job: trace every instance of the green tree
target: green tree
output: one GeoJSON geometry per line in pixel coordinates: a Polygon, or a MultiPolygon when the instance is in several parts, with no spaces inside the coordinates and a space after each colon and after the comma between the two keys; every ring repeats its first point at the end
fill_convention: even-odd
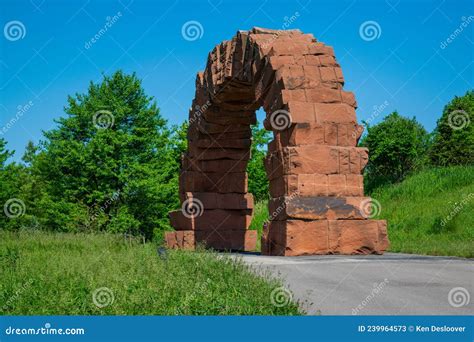
{"type": "Polygon", "coordinates": [[[402,180],[411,172],[421,167],[426,164],[426,153],[428,142],[428,135],[425,129],[417,122],[415,118],[409,119],[402,116],[395,111],[384,118],[379,124],[372,126],[366,125],[367,133],[361,141],[360,145],[369,149],[369,159],[368,164],[365,170],[366,176],[366,188],[369,192],[380,185],[397,182],[402,180]]]}
{"type": "Polygon", "coordinates": [[[149,238],[160,234],[168,225],[168,211],[178,206],[177,177],[179,165],[177,160],[175,143],[179,141],[168,128],[152,98],[146,95],[136,74],[128,75],[119,71],[110,76],[104,76],[100,84],[90,83],[87,93],[70,96],[65,111],[67,116],[57,120],[57,128],[44,133],[46,139],[41,143],[39,152],[30,153],[25,160],[32,164],[32,176],[38,178],[46,190],[36,202],[43,207],[42,219],[45,226],[58,230],[104,230],[113,232],[142,234],[149,238]]]}
{"type": "Polygon", "coordinates": [[[248,184],[249,192],[252,193],[257,201],[268,199],[269,195],[269,184],[264,165],[264,160],[266,153],[267,145],[271,138],[271,133],[263,128],[260,128],[258,123],[252,126],[252,133],[251,158],[248,163],[247,167],[248,177],[248,184]]]}
{"type": "Polygon", "coordinates": [[[25,180],[23,167],[15,163],[7,163],[7,160],[15,153],[6,148],[7,143],[4,138],[0,138],[0,229],[15,229],[20,227],[22,223],[22,218],[25,214],[26,208],[25,202],[21,192],[21,187],[25,180]]]}
{"type": "Polygon", "coordinates": [[[6,149],[6,143],[5,139],[1,138],[0,139],[0,170],[4,170],[6,165],[6,162],[13,154],[14,153],[6,149]]]}
{"type": "Polygon", "coordinates": [[[443,113],[441,117],[437,122],[437,126],[433,134],[433,143],[430,149],[429,154],[430,159],[433,164],[439,166],[462,165],[474,164],[474,91],[470,90],[464,96],[456,97],[444,107],[443,113]]]}

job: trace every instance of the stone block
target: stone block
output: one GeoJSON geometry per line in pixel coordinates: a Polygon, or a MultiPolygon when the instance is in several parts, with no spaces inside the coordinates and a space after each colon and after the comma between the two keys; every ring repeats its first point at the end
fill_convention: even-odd
{"type": "Polygon", "coordinates": [[[188,192],[184,193],[180,193],[182,202],[187,200],[190,201],[196,200],[201,203],[204,210],[213,209],[222,209],[245,210],[254,208],[254,204],[253,195],[249,193],[227,193],[205,192],[188,192]]]}
{"type": "Polygon", "coordinates": [[[229,193],[247,193],[248,183],[247,175],[245,172],[235,173],[207,172],[207,173],[191,171],[183,171],[180,175],[179,181],[180,189],[184,192],[206,192],[229,193]]]}
{"type": "Polygon", "coordinates": [[[268,154],[265,160],[265,167],[269,180],[285,175],[294,174],[360,174],[367,162],[367,149],[358,147],[345,147],[321,145],[303,145],[295,147],[285,147],[278,151],[268,154]]]}
{"type": "Polygon", "coordinates": [[[210,231],[196,231],[195,234],[197,243],[204,245],[207,248],[212,248],[217,250],[238,251],[255,251],[257,239],[257,230],[212,230],[210,231]]]}
{"type": "Polygon", "coordinates": [[[165,232],[165,244],[167,248],[174,249],[195,250],[195,238],[194,231],[187,231],[177,231],[165,232]]]}
{"type": "Polygon", "coordinates": [[[202,230],[209,231],[218,230],[216,231],[225,230],[246,230],[250,225],[252,217],[252,210],[241,210],[207,209],[205,208],[197,214],[193,215],[190,211],[186,212],[186,209],[181,210],[171,211],[169,214],[171,225],[177,230],[202,230]]]}
{"type": "Polygon", "coordinates": [[[296,195],[305,197],[320,196],[340,196],[358,197],[363,196],[364,192],[363,183],[363,176],[350,174],[343,175],[335,174],[331,175],[319,174],[293,174],[275,178],[269,182],[270,195],[273,197],[290,196],[296,195]]]}
{"type": "Polygon", "coordinates": [[[382,254],[389,246],[387,235],[386,222],[377,220],[317,220],[313,221],[295,220],[289,220],[285,221],[271,221],[264,227],[264,231],[262,237],[262,253],[266,255],[296,256],[301,255],[330,254],[382,254]]]}
{"type": "Polygon", "coordinates": [[[290,219],[321,220],[335,220],[342,219],[347,220],[362,219],[366,219],[367,215],[364,210],[367,208],[365,204],[371,198],[363,197],[346,197],[324,196],[313,196],[309,197],[297,196],[284,196],[270,199],[268,204],[270,220],[278,220],[278,221],[290,219]]]}

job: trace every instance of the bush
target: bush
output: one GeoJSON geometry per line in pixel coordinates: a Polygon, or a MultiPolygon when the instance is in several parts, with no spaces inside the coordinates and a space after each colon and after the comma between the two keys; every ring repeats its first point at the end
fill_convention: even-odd
{"type": "Polygon", "coordinates": [[[410,173],[415,170],[419,169],[427,163],[426,154],[429,138],[425,129],[417,122],[415,118],[409,119],[401,116],[395,111],[386,117],[378,124],[371,127],[366,124],[367,128],[367,133],[361,141],[360,145],[369,148],[369,160],[365,171],[366,175],[366,189],[370,192],[375,188],[384,184],[394,183],[402,180],[410,173]]]}
{"type": "Polygon", "coordinates": [[[449,103],[445,106],[442,116],[437,122],[437,126],[434,132],[433,143],[430,149],[429,154],[430,159],[433,164],[439,166],[462,165],[474,164],[474,91],[470,91],[461,97],[456,97],[449,103]]]}

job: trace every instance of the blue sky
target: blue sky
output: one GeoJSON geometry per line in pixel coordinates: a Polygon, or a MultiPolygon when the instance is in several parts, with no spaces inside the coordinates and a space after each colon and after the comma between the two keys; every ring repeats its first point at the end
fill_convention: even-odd
{"type": "Polygon", "coordinates": [[[217,44],[232,37],[238,30],[247,30],[255,26],[279,29],[295,14],[299,14],[289,27],[311,33],[320,41],[333,46],[346,80],[345,90],[354,91],[359,104],[358,119],[376,123],[396,108],[404,116],[414,116],[430,131],[434,128],[445,104],[456,95],[462,95],[469,89],[473,89],[474,31],[474,7],[472,1],[320,1],[312,0],[284,1],[257,0],[247,1],[206,0],[200,1],[152,1],[136,0],[104,1],[0,0],[0,23],[3,34],[0,38],[0,135],[8,141],[8,148],[17,151],[13,160],[20,160],[28,139],[37,142],[42,138],[42,131],[54,127],[54,119],[62,116],[68,94],[85,91],[90,80],[99,81],[103,72],[110,73],[118,69],[137,72],[147,93],[155,97],[162,114],[173,125],[186,119],[194,92],[195,73],[204,68],[208,52],[217,44]],[[186,40],[181,29],[188,21],[197,21],[202,27],[202,35],[195,40],[186,40]],[[116,15],[114,22],[97,41],[86,48],[87,43],[116,15]],[[362,29],[368,25],[368,32],[362,29]]]}

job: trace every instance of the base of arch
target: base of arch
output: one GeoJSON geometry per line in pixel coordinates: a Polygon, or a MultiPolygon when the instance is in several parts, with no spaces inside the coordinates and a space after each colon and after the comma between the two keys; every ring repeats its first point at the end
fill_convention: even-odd
{"type": "MultiPolygon", "coordinates": [[[[382,220],[287,220],[283,221],[272,221],[265,225],[261,241],[261,255],[288,256],[334,254],[383,254],[389,247],[386,221],[382,220]]],[[[180,230],[165,233],[166,247],[175,249],[195,250],[197,245],[218,250],[235,251],[256,251],[257,231],[253,230],[233,230],[211,231],[180,230]]]]}
{"type": "Polygon", "coordinates": [[[267,255],[288,256],[334,254],[383,254],[389,246],[389,241],[387,235],[386,221],[382,220],[314,220],[310,221],[302,220],[286,220],[284,221],[272,221],[265,225],[262,237],[262,254],[267,255]]]}
{"type": "Polygon", "coordinates": [[[199,244],[206,248],[211,248],[216,250],[235,251],[255,251],[257,242],[257,231],[253,230],[232,230],[206,231],[182,230],[180,231],[166,232],[165,237],[166,247],[173,249],[177,249],[194,250],[199,244]]]}

